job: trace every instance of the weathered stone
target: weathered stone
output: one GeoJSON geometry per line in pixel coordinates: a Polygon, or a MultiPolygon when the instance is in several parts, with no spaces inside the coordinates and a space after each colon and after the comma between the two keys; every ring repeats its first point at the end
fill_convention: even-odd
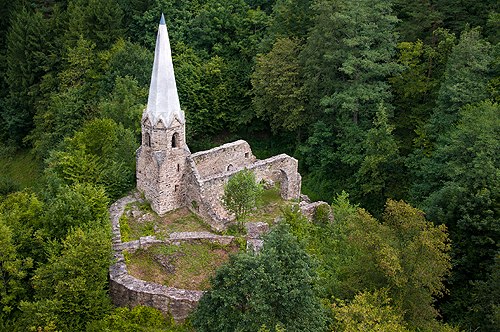
{"type": "MultiPolygon", "coordinates": [[[[263,160],[257,160],[247,142],[241,140],[223,145],[213,149],[192,154],[186,144],[184,112],[180,109],[167,30],[162,16],[159,29],[147,108],[144,110],[141,122],[142,142],[136,153],[136,166],[137,188],[140,193],[125,197],[112,204],[109,211],[112,224],[114,256],[117,262],[110,268],[110,294],[115,304],[121,306],[149,305],[172,315],[176,321],[183,321],[196,305],[204,292],[175,289],[136,279],[128,274],[122,250],[132,251],[158,243],[178,244],[184,241],[193,241],[206,240],[228,245],[233,241],[233,237],[216,235],[206,232],[171,233],[169,239],[162,241],[153,236],[140,238],[140,240],[121,243],[119,219],[123,213],[125,205],[143,197],[150,202],[152,209],[160,215],[181,207],[186,207],[201,217],[214,229],[218,231],[223,230],[234,218],[221,204],[224,187],[231,176],[245,168],[254,172],[257,180],[271,186],[279,184],[281,198],[289,200],[296,200],[300,198],[301,177],[298,171],[298,161],[290,156],[283,154],[263,160]]],[[[267,226],[257,223],[248,230],[250,235],[247,244],[249,250],[259,251],[264,243],[258,237],[267,231],[267,226]]],[[[129,215],[143,222],[155,219],[133,208],[129,215]]]]}
{"type": "Polygon", "coordinates": [[[247,242],[247,246],[246,250],[249,252],[252,252],[257,253],[262,249],[264,242],[264,241],[260,239],[248,239],[247,242]]]}
{"type": "Polygon", "coordinates": [[[244,224],[247,231],[247,238],[249,239],[253,239],[260,238],[261,236],[269,231],[269,226],[267,223],[263,222],[248,222],[244,224]]]}
{"type": "Polygon", "coordinates": [[[328,214],[328,219],[333,222],[333,213],[331,209],[331,207],[328,203],[321,201],[317,201],[319,202],[314,202],[310,203],[302,202],[298,205],[300,209],[302,214],[310,220],[313,221],[316,210],[320,207],[324,207],[325,208],[329,211],[328,214]]]}

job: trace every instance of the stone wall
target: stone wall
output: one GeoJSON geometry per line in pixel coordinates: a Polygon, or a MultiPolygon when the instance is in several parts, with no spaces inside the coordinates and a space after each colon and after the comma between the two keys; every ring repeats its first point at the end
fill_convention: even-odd
{"type": "Polygon", "coordinates": [[[161,120],[155,126],[151,126],[147,117],[142,123],[142,143],[140,147],[137,151],[136,167],[137,185],[138,190],[142,192],[151,204],[153,210],[159,214],[164,214],[165,212],[185,206],[186,202],[186,158],[191,154],[185,142],[184,126],[179,121],[175,119],[170,127],[166,128],[161,120]]]}
{"type": "Polygon", "coordinates": [[[200,179],[204,179],[212,176],[239,169],[249,165],[256,161],[255,157],[252,153],[250,146],[246,141],[240,140],[234,142],[225,144],[213,149],[192,154],[191,157],[196,166],[200,179]]]}
{"type": "MultiPolygon", "coordinates": [[[[109,209],[113,235],[112,241],[115,263],[109,268],[110,288],[110,295],[115,306],[124,306],[133,307],[139,305],[146,305],[156,308],[165,313],[171,314],[175,321],[179,322],[184,320],[194,309],[203,294],[203,291],[178,289],[158,284],[146,282],[129,275],[122,251],[135,249],[148,246],[154,243],[166,242],[158,240],[154,237],[145,237],[140,240],[122,243],[121,238],[119,220],[124,211],[126,204],[136,201],[140,199],[137,194],[122,198],[113,204],[109,209]]],[[[220,236],[205,232],[189,232],[187,233],[173,233],[167,242],[173,243],[183,241],[190,241],[203,239],[217,242],[227,244],[232,241],[232,237],[220,236]]]]}
{"type": "MultiPolygon", "coordinates": [[[[196,209],[192,209],[216,230],[222,230],[233,218],[222,205],[221,201],[224,191],[224,186],[231,176],[245,167],[255,173],[257,181],[270,181],[281,186],[281,197],[288,200],[295,199],[299,199],[301,184],[301,177],[298,171],[298,164],[297,160],[285,154],[281,154],[264,160],[256,160],[255,162],[236,168],[231,171],[227,171],[207,177],[200,176],[196,164],[192,166],[194,170],[192,179],[195,183],[190,184],[191,190],[197,190],[197,193],[192,192],[187,196],[196,201],[196,209]]],[[[207,155],[204,161],[208,163],[210,160],[207,155]]]]}

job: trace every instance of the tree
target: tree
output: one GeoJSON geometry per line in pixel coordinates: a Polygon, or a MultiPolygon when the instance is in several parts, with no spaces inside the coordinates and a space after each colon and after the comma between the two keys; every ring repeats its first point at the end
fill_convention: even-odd
{"type": "Polygon", "coordinates": [[[371,126],[379,104],[385,104],[388,112],[393,111],[390,105],[391,93],[387,78],[399,72],[400,66],[393,59],[396,54],[396,39],[395,26],[398,21],[392,12],[392,5],[390,1],[345,1],[317,0],[313,7],[316,12],[311,31],[301,55],[301,60],[304,64],[305,92],[309,99],[307,114],[312,130],[303,150],[307,165],[312,168],[314,176],[321,179],[317,182],[329,182],[335,190],[357,190],[354,176],[363,158],[363,145],[367,131],[371,126]]]}
{"type": "Polygon", "coordinates": [[[51,45],[47,40],[50,34],[48,21],[44,18],[40,12],[32,13],[23,8],[13,16],[7,39],[6,66],[5,78],[8,88],[8,95],[4,101],[1,117],[3,131],[11,142],[18,146],[22,146],[22,140],[32,128],[35,106],[40,97],[40,81],[50,65],[51,56],[49,56],[51,45]]]}
{"type": "Polygon", "coordinates": [[[108,49],[117,39],[123,35],[124,30],[122,24],[123,13],[119,5],[116,1],[106,0],[72,0],[68,2],[67,12],[68,18],[67,28],[65,32],[65,37],[66,45],[71,47],[82,37],[95,43],[98,49],[108,49]]]}
{"type": "Polygon", "coordinates": [[[47,161],[48,165],[46,172],[49,176],[55,176],[66,184],[87,183],[102,185],[106,190],[107,195],[111,198],[118,198],[133,186],[134,181],[136,140],[132,132],[110,119],[95,119],[86,123],[81,130],[75,133],[73,137],[67,138],[57,150],[53,151],[47,161]]]}
{"type": "Polygon", "coordinates": [[[420,40],[412,42],[402,42],[398,44],[399,55],[398,62],[403,68],[401,72],[389,79],[394,93],[394,115],[392,122],[395,126],[395,134],[401,142],[401,151],[403,155],[408,155],[413,149],[415,145],[419,146],[423,143],[428,144],[422,147],[425,153],[429,153],[429,145],[422,134],[424,133],[422,129],[429,119],[435,106],[437,96],[448,57],[456,43],[456,36],[443,29],[437,29],[432,34],[432,42],[425,43],[420,40]]]}
{"type": "Polygon", "coordinates": [[[354,332],[359,331],[374,332],[378,331],[395,332],[409,332],[405,325],[402,314],[395,308],[391,304],[391,299],[388,297],[387,290],[377,290],[373,292],[365,292],[357,294],[351,302],[340,301],[332,306],[334,318],[334,331],[354,332]]]}
{"type": "Polygon", "coordinates": [[[301,67],[299,63],[299,55],[301,47],[297,39],[281,38],[276,40],[270,52],[266,54],[257,55],[255,70],[252,75],[253,95],[254,93],[253,101],[257,116],[265,119],[269,122],[274,133],[276,133],[280,130],[285,130],[300,133],[300,129],[306,122],[306,116],[304,113],[306,96],[304,94],[301,76],[301,67]]]}
{"type": "MultiPolygon", "coordinates": [[[[444,279],[451,267],[449,254],[450,246],[445,225],[435,226],[425,219],[423,212],[416,209],[403,202],[388,200],[380,223],[362,209],[346,214],[344,206],[343,219],[336,218],[335,229],[332,233],[336,238],[335,250],[342,264],[335,264],[331,267],[337,270],[332,273],[337,279],[333,293],[342,298],[352,299],[359,292],[379,290],[385,288],[389,289],[389,294],[398,310],[404,314],[404,318],[410,328],[435,329],[437,312],[433,305],[435,297],[442,296],[445,290],[444,279]]],[[[337,211],[338,202],[332,207],[337,211]]]]}
{"type": "Polygon", "coordinates": [[[29,271],[33,266],[33,259],[29,257],[24,258],[18,254],[16,246],[13,237],[13,232],[3,219],[3,215],[0,215],[0,250],[2,254],[0,257],[0,320],[5,321],[12,313],[16,311],[16,307],[20,299],[26,298],[28,291],[26,280],[29,271]]]}
{"type": "Polygon", "coordinates": [[[94,186],[88,183],[81,184],[77,183],[71,186],[60,186],[56,195],[47,205],[45,213],[43,217],[43,227],[48,238],[55,240],[63,240],[73,229],[80,228],[85,230],[90,227],[106,229],[109,223],[108,212],[108,199],[103,188],[94,186]]]}
{"type": "Polygon", "coordinates": [[[34,329],[55,328],[55,330],[82,331],[88,322],[101,318],[109,311],[111,306],[110,299],[107,293],[108,279],[108,269],[111,262],[111,245],[109,228],[96,227],[85,230],[76,228],[64,239],[60,250],[58,245],[51,248],[48,262],[37,269],[33,281],[36,292],[34,302],[22,302],[20,306],[23,314],[19,324],[20,329],[34,329]]]}
{"type": "Polygon", "coordinates": [[[129,130],[135,134],[135,137],[140,137],[141,133],[141,120],[143,111],[145,108],[147,93],[146,89],[139,86],[136,80],[129,76],[122,77],[117,76],[114,84],[114,88],[108,98],[100,102],[98,106],[102,117],[111,119],[118,124],[121,124],[124,128],[129,130]]]}
{"type": "Polygon", "coordinates": [[[231,257],[229,263],[220,268],[212,280],[212,288],[202,297],[193,317],[193,324],[198,331],[256,331],[264,325],[273,328],[280,325],[287,331],[323,331],[325,324],[324,312],[314,290],[315,275],[313,263],[294,237],[289,233],[285,224],[275,227],[265,239],[264,246],[260,253],[256,255],[242,253],[231,257]]]}
{"type": "Polygon", "coordinates": [[[436,5],[433,1],[427,0],[417,2],[405,0],[394,0],[394,9],[397,16],[401,21],[398,27],[398,31],[401,37],[401,40],[405,42],[415,42],[418,40],[423,40],[427,41],[432,38],[432,32],[442,25],[442,14],[436,9],[436,5]]]}
{"type": "Polygon", "coordinates": [[[452,50],[447,62],[443,80],[438,93],[435,110],[430,120],[429,135],[435,143],[436,138],[454,125],[457,121],[460,108],[468,104],[473,104],[489,98],[489,93],[487,87],[488,83],[494,77],[492,47],[488,42],[481,38],[480,29],[467,29],[461,34],[459,42],[452,50]]]}
{"type": "Polygon", "coordinates": [[[394,127],[389,124],[387,114],[383,105],[380,105],[372,128],[367,132],[364,156],[359,169],[356,175],[358,184],[361,188],[358,200],[362,202],[362,205],[372,211],[377,212],[381,211],[384,203],[389,198],[395,198],[401,195],[405,188],[404,181],[403,163],[399,153],[399,147],[392,133],[394,127]]]}
{"type": "Polygon", "coordinates": [[[499,176],[500,163],[498,157],[500,153],[498,141],[500,130],[499,105],[490,101],[485,101],[475,105],[466,106],[460,111],[457,125],[441,136],[436,145],[436,150],[422,167],[419,176],[421,180],[414,187],[414,192],[420,194],[423,209],[433,221],[447,225],[450,231],[454,267],[450,280],[450,296],[443,307],[447,315],[457,321],[461,321],[469,310],[471,282],[484,281],[493,263],[500,239],[500,210],[498,204],[500,199],[499,176]]]}
{"type": "Polygon", "coordinates": [[[251,170],[244,169],[230,177],[228,182],[224,187],[224,193],[222,197],[222,203],[230,212],[234,213],[237,221],[241,228],[244,219],[257,204],[262,192],[262,186],[256,182],[255,175],[251,170]]]}
{"type": "Polygon", "coordinates": [[[151,307],[138,305],[131,309],[125,307],[123,308],[116,308],[102,319],[93,322],[87,325],[86,332],[99,332],[103,331],[112,332],[136,332],[140,331],[147,332],[190,332],[192,331],[187,324],[183,325],[178,325],[174,323],[172,318],[168,316],[167,317],[159,310],[151,307]]]}

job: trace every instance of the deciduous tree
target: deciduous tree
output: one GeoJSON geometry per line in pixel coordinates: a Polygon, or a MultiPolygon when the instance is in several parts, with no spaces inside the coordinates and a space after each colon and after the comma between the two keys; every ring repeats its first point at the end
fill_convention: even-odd
{"type": "Polygon", "coordinates": [[[252,209],[256,207],[262,193],[262,185],[256,182],[255,174],[251,170],[245,169],[238,172],[229,178],[228,182],[224,187],[224,193],[222,197],[222,203],[230,212],[234,213],[236,220],[240,223],[240,227],[242,227],[242,223],[245,217],[249,214],[252,209]]]}
{"type": "Polygon", "coordinates": [[[258,255],[242,253],[231,258],[229,263],[218,270],[212,281],[212,288],[203,296],[193,317],[193,324],[198,331],[256,331],[264,325],[273,328],[280,325],[287,331],[323,331],[325,324],[324,312],[314,290],[315,275],[313,262],[296,240],[288,231],[285,225],[279,225],[266,237],[264,247],[258,255]]]}

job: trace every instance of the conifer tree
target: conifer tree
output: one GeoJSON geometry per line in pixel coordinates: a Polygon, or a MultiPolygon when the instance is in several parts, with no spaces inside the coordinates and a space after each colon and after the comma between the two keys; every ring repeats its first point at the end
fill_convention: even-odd
{"type": "Polygon", "coordinates": [[[385,103],[389,114],[393,111],[390,105],[391,92],[387,79],[401,68],[393,59],[396,53],[396,38],[395,26],[398,21],[392,12],[390,1],[343,1],[317,0],[314,5],[317,14],[313,20],[313,27],[301,56],[304,66],[306,94],[309,98],[308,112],[310,121],[317,123],[312,127],[310,138],[303,149],[307,164],[314,165],[314,171],[322,181],[329,181],[337,191],[344,189],[355,191],[354,174],[363,159],[363,145],[367,131],[371,126],[379,104],[385,103]],[[326,132],[333,136],[326,141],[326,132]]]}
{"type": "Polygon", "coordinates": [[[14,15],[7,37],[6,70],[5,77],[9,92],[5,100],[1,116],[3,125],[3,131],[13,144],[20,146],[23,138],[32,130],[35,105],[40,96],[39,84],[48,64],[49,57],[47,53],[49,50],[47,38],[49,33],[48,24],[40,12],[33,13],[24,8],[14,15]]]}

